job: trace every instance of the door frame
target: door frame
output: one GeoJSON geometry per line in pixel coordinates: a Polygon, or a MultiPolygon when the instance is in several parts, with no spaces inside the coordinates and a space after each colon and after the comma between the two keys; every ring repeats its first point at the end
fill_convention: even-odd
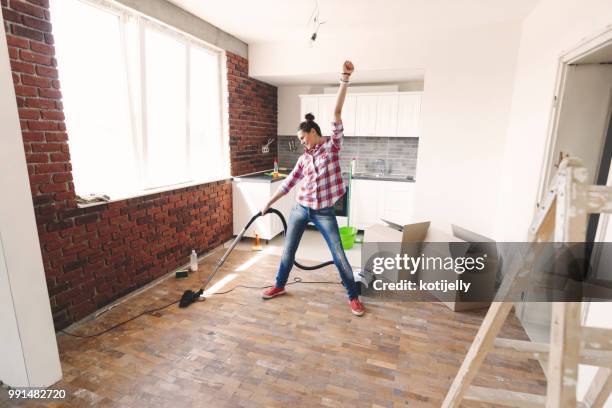
{"type": "Polygon", "coordinates": [[[612,44],[612,26],[608,26],[602,31],[584,39],[569,50],[562,53],[559,58],[558,62],[556,80],[547,133],[544,154],[540,171],[540,180],[538,188],[537,203],[541,202],[546,194],[552,175],[548,174],[548,170],[556,158],[552,157],[557,141],[558,127],[569,66],[589,54],[597,51],[602,48],[612,44]]]}

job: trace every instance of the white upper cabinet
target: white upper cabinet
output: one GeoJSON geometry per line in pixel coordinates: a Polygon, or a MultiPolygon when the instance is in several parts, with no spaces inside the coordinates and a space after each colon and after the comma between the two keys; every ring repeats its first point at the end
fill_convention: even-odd
{"type": "Polygon", "coordinates": [[[356,102],[356,121],[355,132],[356,136],[376,136],[377,113],[378,95],[358,95],[356,102]]]}
{"type": "MultiPolygon", "coordinates": [[[[345,101],[342,112],[342,118],[345,136],[361,136],[400,137],[420,137],[420,123],[422,92],[390,92],[386,93],[372,93],[347,95],[345,101]]],[[[334,119],[334,111],[336,99],[336,95],[322,94],[318,95],[301,95],[301,114],[300,121],[304,121],[304,115],[309,112],[314,113],[316,122],[321,126],[322,134],[328,137],[331,133],[331,123],[334,119]]]]}
{"type": "Polygon", "coordinates": [[[319,110],[318,105],[318,101],[319,97],[315,95],[316,96],[301,96],[301,105],[299,123],[305,120],[305,116],[307,113],[311,113],[317,118],[319,110]]]}
{"type": "Polygon", "coordinates": [[[345,102],[342,111],[342,119],[344,130],[344,136],[355,136],[356,134],[355,130],[356,122],[356,97],[354,96],[346,95],[345,102]]]}
{"type": "Polygon", "coordinates": [[[335,94],[328,96],[318,96],[318,116],[315,112],[315,119],[316,123],[320,126],[323,136],[331,136],[332,132],[332,127],[331,122],[335,121],[334,120],[334,113],[336,98],[335,94]]]}
{"type": "Polygon", "coordinates": [[[397,136],[402,137],[420,137],[420,123],[421,105],[422,93],[414,93],[412,94],[403,94],[399,95],[398,107],[397,136]]]}
{"type": "Polygon", "coordinates": [[[376,136],[385,136],[389,137],[396,136],[398,116],[398,94],[391,94],[389,95],[378,95],[376,117],[376,136]]]}

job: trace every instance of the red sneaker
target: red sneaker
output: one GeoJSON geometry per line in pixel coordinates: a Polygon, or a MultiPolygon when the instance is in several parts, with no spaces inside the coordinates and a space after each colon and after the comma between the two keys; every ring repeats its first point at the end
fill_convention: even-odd
{"type": "Polygon", "coordinates": [[[270,299],[280,295],[282,295],[286,293],[284,288],[281,288],[273,287],[263,292],[262,297],[264,299],[270,299]]]}
{"type": "Polygon", "coordinates": [[[358,298],[355,298],[350,301],[350,305],[352,313],[357,316],[361,316],[365,313],[365,309],[363,305],[359,300],[358,298]]]}

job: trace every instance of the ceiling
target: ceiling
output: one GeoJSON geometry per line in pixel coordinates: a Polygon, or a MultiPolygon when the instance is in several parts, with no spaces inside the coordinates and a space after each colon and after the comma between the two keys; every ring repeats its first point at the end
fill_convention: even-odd
{"type": "MultiPolygon", "coordinates": [[[[523,19],[533,8],[539,0],[341,0],[318,0],[320,21],[328,21],[320,27],[319,35],[343,36],[348,33],[366,30],[378,34],[404,32],[416,28],[453,28],[496,23],[523,19]]],[[[168,0],[173,3],[251,45],[257,43],[280,42],[303,38],[307,39],[312,33],[311,17],[316,7],[317,0],[168,0]]]]}

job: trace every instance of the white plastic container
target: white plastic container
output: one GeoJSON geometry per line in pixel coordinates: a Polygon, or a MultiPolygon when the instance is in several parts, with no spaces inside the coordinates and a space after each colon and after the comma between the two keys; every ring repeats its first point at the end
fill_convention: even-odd
{"type": "Polygon", "coordinates": [[[198,259],[197,254],[195,250],[192,250],[190,257],[190,270],[194,272],[198,270],[198,259]]]}

